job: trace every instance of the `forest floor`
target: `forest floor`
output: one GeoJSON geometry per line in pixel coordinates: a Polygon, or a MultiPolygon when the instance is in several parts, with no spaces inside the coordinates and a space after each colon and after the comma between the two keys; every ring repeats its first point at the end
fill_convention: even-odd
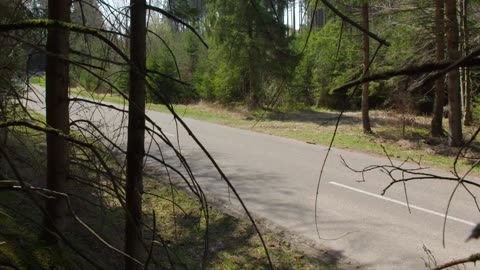
{"type": "MultiPolygon", "coordinates": [[[[386,151],[390,157],[401,160],[410,159],[427,166],[445,169],[451,169],[459,149],[447,146],[447,137],[437,138],[430,137],[430,117],[383,110],[371,110],[370,115],[373,134],[366,134],[362,132],[361,112],[345,112],[341,118],[335,137],[333,147],[355,150],[384,156],[386,151]]],[[[312,108],[307,110],[290,112],[257,110],[249,111],[240,106],[227,108],[217,104],[202,102],[196,104],[184,105],[174,105],[175,110],[182,116],[247,130],[300,140],[312,144],[330,145],[335,129],[339,112],[329,110],[312,108]]],[[[125,103],[121,97],[107,94],[94,94],[76,88],[71,90],[73,95],[79,95],[114,103],[125,103]]],[[[472,157],[478,156],[478,150],[471,150],[466,155],[457,165],[464,168],[472,165],[472,157]]],[[[464,137],[467,142],[478,127],[474,124],[470,127],[464,127],[464,137]]],[[[149,103],[147,109],[163,112],[168,112],[165,106],[149,103]]],[[[474,149],[480,149],[479,139],[472,143],[474,149]]],[[[448,119],[444,119],[444,129],[448,124],[448,119]]],[[[480,171],[475,167],[476,173],[480,171]]]]}
{"type": "MultiPolygon", "coordinates": [[[[0,194],[0,269],[88,269],[93,267],[81,259],[78,252],[74,252],[66,245],[59,248],[52,247],[43,242],[39,236],[42,231],[42,216],[38,206],[42,206],[44,197],[33,193],[36,203],[24,192],[3,190],[0,194]]],[[[198,269],[203,258],[204,238],[206,230],[206,224],[199,208],[199,203],[186,193],[155,179],[147,177],[145,181],[144,210],[146,214],[145,221],[148,226],[155,226],[161,233],[161,238],[157,238],[153,254],[156,261],[169,266],[168,258],[160,242],[167,245],[177,269],[198,269]],[[172,194],[174,194],[175,207],[172,203],[172,194]],[[156,223],[150,213],[154,212],[156,223]]],[[[242,218],[237,218],[217,209],[209,207],[209,250],[206,269],[268,269],[266,258],[259,239],[250,223],[242,218]]],[[[121,247],[122,243],[124,213],[118,203],[108,190],[110,185],[95,173],[89,174],[77,162],[72,162],[70,186],[72,204],[76,215],[95,231],[98,235],[114,246],[121,247]]],[[[339,258],[330,256],[328,250],[311,249],[289,240],[284,233],[270,230],[259,224],[276,269],[348,269],[352,267],[348,262],[340,262],[339,258]]],[[[44,186],[45,172],[45,134],[21,128],[15,128],[9,132],[7,144],[1,145],[25,181],[35,186],[44,186]]],[[[121,269],[123,257],[109,249],[70,216],[67,226],[66,239],[85,256],[91,259],[103,269],[121,269]]],[[[14,175],[7,161],[2,157],[0,161],[0,178],[11,179],[14,175]]],[[[152,231],[145,230],[146,239],[151,239],[152,231]]]]}

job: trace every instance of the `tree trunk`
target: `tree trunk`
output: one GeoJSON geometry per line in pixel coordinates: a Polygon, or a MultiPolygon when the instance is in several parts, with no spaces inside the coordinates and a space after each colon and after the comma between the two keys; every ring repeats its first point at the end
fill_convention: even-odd
{"type": "MultiPolygon", "coordinates": [[[[435,83],[435,93],[434,108],[432,120],[431,125],[431,131],[432,135],[437,137],[443,135],[443,126],[442,122],[443,118],[443,109],[445,97],[445,76],[441,76],[435,83]]],[[[444,8],[444,0],[435,0],[435,34],[436,56],[436,62],[443,62],[445,59],[445,40],[444,35],[445,31],[444,8]]]]}
{"type": "MultiPolygon", "coordinates": [[[[126,171],[127,175],[126,186],[126,205],[125,248],[125,253],[136,259],[141,260],[143,257],[142,234],[142,204],[143,182],[143,164],[145,153],[144,145],[145,133],[145,91],[146,83],[145,79],[146,65],[146,5],[145,0],[130,0],[130,8],[131,20],[130,25],[131,38],[130,43],[130,57],[134,66],[130,67],[129,76],[129,115],[128,130],[127,153],[127,166],[126,171]]],[[[125,262],[125,269],[140,269],[140,266],[130,259],[126,257],[125,262]]]]}
{"type": "Polygon", "coordinates": [[[293,30],[293,34],[295,34],[297,29],[296,28],[296,4],[294,1],[292,4],[292,18],[293,30]]]}
{"type": "MultiPolygon", "coordinates": [[[[369,113],[369,82],[363,84],[362,91],[362,99],[361,103],[362,117],[363,131],[366,133],[372,133],[370,122],[369,113]]],[[[362,47],[364,75],[365,76],[367,75],[370,58],[369,53],[369,37],[367,34],[363,34],[363,49],[362,47]]],[[[369,5],[366,1],[362,6],[361,10],[362,18],[362,28],[369,30],[369,5]]]]}
{"type": "MultiPolygon", "coordinates": [[[[464,125],[468,126],[472,125],[473,120],[472,105],[472,97],[470,79],[470,71],[468,67],[463,67],[463,81],[462,81],[464,92],[465,99],[464,106],[465,108],[464,125]]],[[[468,55],[470,52],[469,44],[468,43],[469,39],[468,18],[468,0],[461,1],[463,14],[462,15],[462,31],[464,55],[468,55]]]]}
{"type": "MultiPolygon", "coordinates": [[[[55,56],[55,54],[68,59],[69,51],[69,31],[65,29],[58,29],[50,28],[48,32],[46,46],[47,51],[54,55],[47,55],[46,70],[46,120],[48,127],[56,129],[65,134],[69,134],[69,114],[68,97],[69,75],[69,65],[68,61],[55,56]]],[[[61,137],[54,134],[47,133],[47,171],[46,188],[61,193],[66,193],[67,189],[67,182],[69,158],[67,141],[61,137]]],[[[57,197],[46,201],[46,215],[44,218],[45,231],[44,236],[47,241],[53,243],[58,241],[55,231],[62,232],[65,228],[65,220],[67,212],[67,203],[64,197],[57,197]]],[[[48,18],[54,20],[70,22],[70,0],[48,0],[48,18]]]]}
{"type": "Polygon", "coordinates": [[[464,81],[465,95],[465,108],[464,125],[467,126],[471,126],[473,122],[472,101],[472,95],[471,86],[470,79],[471,81],[470,75],[470,71],[468,67],[464,67],[464,77],[465,83],[464,81]]]}
{"type": "MultiPolygon", "coordinates": [[[[248,59],[249,63],[248,68],[248,75],[247,106],[250,111],[256,108],[260,105],[259,89],[260,85],[259,86],[258,71],[256,65],[257,56],[255,47],[251,45],[248,45],[248,59]]],[[[251,20],[249,20],[248,25],[248,33],[249,43],[253,43],[255,38],[254,26],[251,20]]]]}
{"type": "MultiPolygon", "coordinates": [[[[290,25],[290,21],[289,16],[290,18],[289,10],[290,8],[289,1],[286,1],[285,4],[286,21],[286,23],[287,27],[288,26],[290,25]]],[[[290,27],[286,28],[289,30],[287,30],[287,34],[289,37],[291,33],[289,32],[291,31],[290,27]]]]}
{"type": "MultiPolygon", "coordinates": [[[[457,3],[457,15],[459,19],[459,56],[463,56],[465,52],[465,47],[463,42],[464,38],[463,17],[464,13],[463,6],[463,0],[458,0],[457,3]]],[[[464,67],[460,67],[459,70],[460,86],[461,100],[461,104],[462,112],[464,112],[465,108],[465,102],[466,98],[465,94],[466,91],[464,81],[465,75],[464,71],[465,71],[464,67]]]]}
{"type": "MultiPolygon", "coordinates": [[[[462,146],[463,142],[461,108],[461,98],[459,82],[459,69],[455,69],[448,73],[448,79],[447,83],[449,107],[449,143],[450,146],[462,146]]],[[[448,60],[453,61],[457,60],[459,57],[458,42],[459,41],[458,34],[458,26],[456,10],[456,0],[446,0],[446,22],[447,44],[447,50],[448,60]]]]}
{"type": "Polygon", "coordinates": [[[278,0],[277,3],[277,12],[280,23],[284,24],[285,20],[285,0],[278,0]]]}

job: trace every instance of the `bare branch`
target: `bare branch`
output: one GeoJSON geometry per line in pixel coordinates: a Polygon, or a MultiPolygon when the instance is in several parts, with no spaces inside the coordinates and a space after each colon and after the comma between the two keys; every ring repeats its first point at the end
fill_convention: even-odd
{"type": "Polygon", "coordinates": [[[192,31],[199,39],[207,49],[209,48],[207,44],[197,31],[189,24],[185,22],[179,18],[168,12],[160,8],[154,6],[148,5],[147,4],[146,8],[153,11],[157,12],[163,15],[169,19],[170,19],[183,25],[192,31]]]}
{"type": "Polygon", "coordinates": [[[354,21],[347,16],[342,13],[326,0],[320,0],[323,4],[331,10],[343,20],[349,23],[353,26],[369,36],[381,44],[386,46],[390,46],[390,43],[364,28],[354,21]]]}
{"type": "Polygon", "coordinates": [[[480,260],[480,253],[475,253],[477,254],[473,254],[466,258],[455,260],[449,262],[433,268],[430,270],[440,270],[445,269],[462,264],[469,263],[475,263],[480,260]]]}
{"type": "MultiPolygon", "coordinates": [[[[333,89],[332,91],[344,91],[355,86],[360,85],[367,82],[383,80],[387,80],[393,77],[400,76],[412,76],[420,74],[427,73],[447,68],[455,62],[446,62],[444,63],[430,63],[418,66],[411,66],[403,69],[399,69],[376,74],[353,80],[343,85],[333,89]]],[[[480,66],[480,59],[472,59],[467,61],[460,63],[460,66],[470,67],[473,66],[480,66]]]]}

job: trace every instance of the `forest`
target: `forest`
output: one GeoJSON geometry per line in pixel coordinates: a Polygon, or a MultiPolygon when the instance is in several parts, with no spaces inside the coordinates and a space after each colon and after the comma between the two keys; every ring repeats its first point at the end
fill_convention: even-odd
{"type": "Polygon", "coordinates": [[[0,269],[397,269],[473,267],[480,257],[474,246],[480,234],[478,194],[479,190],[480,134],[480,57],[480,0],[57,0],[0,0],[0,269]],[[358,205],[371,206],[357,198],[345,198],[350,191],[405,207],[372,216],[375,211],[353,211],[358,205]],[[400,229],[394,237],[414,239],[399,243],[387,237],[394,224],[400,229]],[[396,257],[380,246],[386,243],[399,250],[396,257]],[[359,243],[370,236],[372,249],[359,247],[359,243]],[[351,219],[351,225],[328,227],[333,223],[351,219]],[[366,225],[390,227],[384,233],[366,225]],[[345,189],[333,194],[332,187],[345,189]],[[436,215],[437,221],[422,215],[436,215]]]}

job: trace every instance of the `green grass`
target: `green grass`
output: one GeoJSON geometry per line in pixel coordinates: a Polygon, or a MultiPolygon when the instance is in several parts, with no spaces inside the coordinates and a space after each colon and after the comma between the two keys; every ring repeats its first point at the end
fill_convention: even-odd
{"type": "Polygon", "coordinates": [[[70,257],[66,251],[60,248],[49,245],[41,240],[37,232],[38,229],[31,223],[16,215],[15,211],[6,207],[11,207],[15,202],[15,208],[26,210],[22,215],[28,214],[28,218],[40,220],[38,213],[30,208],[33,207],[27,199],[14,192],[2,192],[0,197],[3,203],[0,204],[0,211],[2,211],[0,221],[0,259],[0,269],[53,269],[74,269],[70,257]],[[9,266],[13,268],[5,267],[9,266]]]}
{"type": "MultiPolygon", "coordinates": [[[[194,118],[204,120],[218,121],[224,119],[226,123],[231,121],[233,119],[226,115],[216,114],[208,112],[208,111],[192,109],[192,107],[188,105],[180,105],[176,104],[174,107],[175,111],[182,116],[194,118]]],[[[74,96],[81,96],[90,98],[101,101],[119,104],[129,104],[124,98],[119,95],[111,94],[101,94],[89,92],[81,88],[78,87],[70,89],[70,94],[74,96]]],[[[147,103],[146,108],[150,110],[162,112],[169,112],[166,106],[158,104],[151,103],[147,103]]]]}
{"type": "Polygon", "coordinates": [[[45,77],[43,76],[34,76],[30,78],[30,82],[31,84],[35,84],[39,85],[43,87],[45,87],[46,83],[45,77]]]}

